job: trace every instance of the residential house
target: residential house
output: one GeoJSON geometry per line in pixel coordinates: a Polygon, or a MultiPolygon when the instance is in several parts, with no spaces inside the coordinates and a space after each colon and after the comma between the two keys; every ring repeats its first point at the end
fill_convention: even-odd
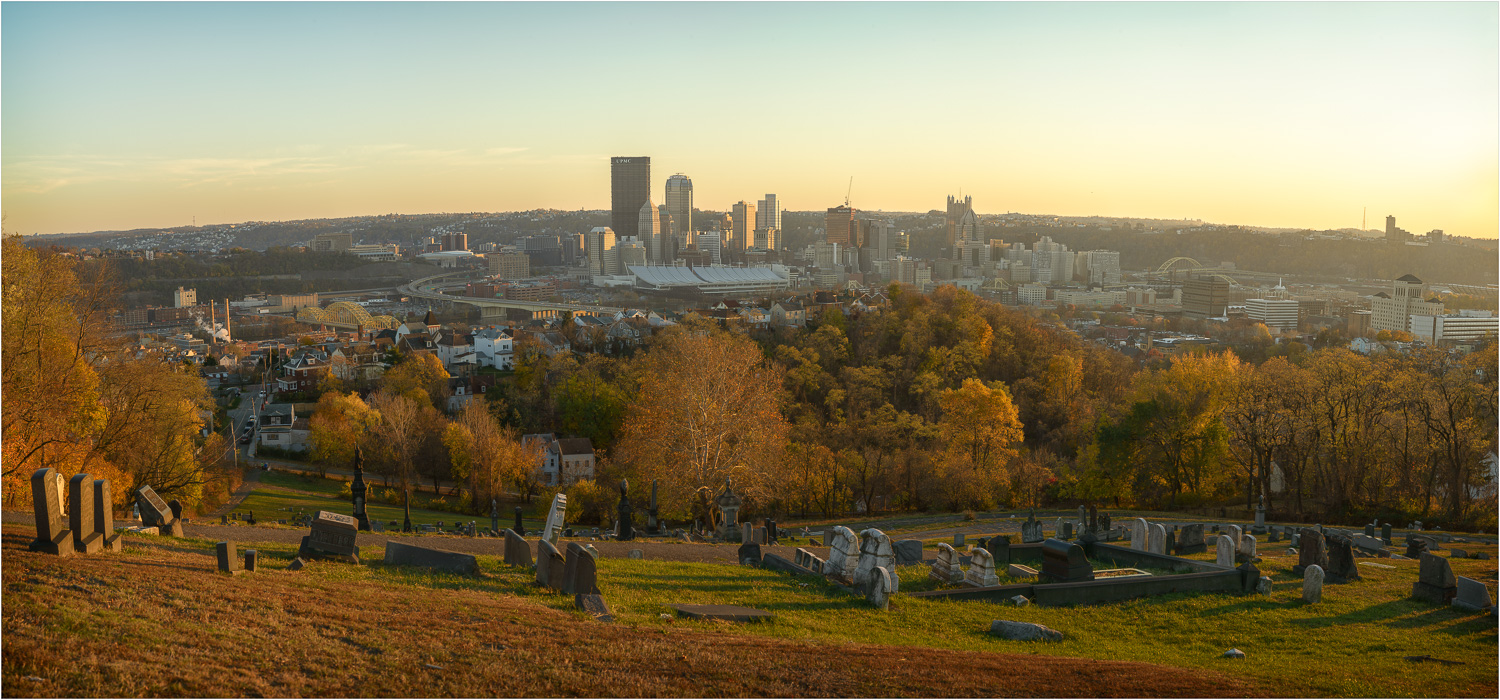
{"type": "Polygon", "coordinates": [[[557,441],[558,444],[562,484],[570,484],[582,479],[593,480],[595,472],[595,453],[590,438],[565,438],[557,441]]]}
{"type": "Polygon", "coordinates": [[[460,355],[472,355],[474,350],[473,335],[460,333],[450,330],[440,332],[435,342],[437,355],[444,365],[452,371],[452,367],[460,355]]]}
{"type": "Polygon", "coordinates": [[[536,446],[540,453],[539,472],[541,476],[540,481],[547,486],[558,486],[560,475],[560,449],[557,439],[551,434],[528,434],[522,436],[522,447],[536,446]]]}
{"type": "Polygon", "coordinates": [[[283,392],[314,391],[322,380],[329,375],[331,368],[326,355],[320,350],[305,348],[296,352],[281,368],[282,376],[277,378],[277,391],[283,392]]]}
{"type": "Polygon", "coordinates": [[[489,327],[472,334],[473,351],[475,355],[475,360],[479,366],[487,366],[502,370],[514,370],[513,345],[513,338],[510,329],[489,327]]]}
{"type": "Polygon", "coordinates": [[[306,419],[298,419],[294,404],[269,404],[260,414],[259,422],[256,428],[260,445],[292,450],[305,449],[309,432],[306,419]]]}
{"type": "Polygon", "coordinates": [[[802,302],[795,300],[789,300],[774,303],[771,308],[772,323],[777,326],[787,326],[802,327],[806,325],[807,314],[802,302]]]}

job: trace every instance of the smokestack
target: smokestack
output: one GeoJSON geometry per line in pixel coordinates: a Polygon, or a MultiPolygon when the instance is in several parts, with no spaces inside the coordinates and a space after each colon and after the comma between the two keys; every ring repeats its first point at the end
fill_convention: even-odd
{"type": "Polygon", "coordinates": [[[230,329],[230,315],[229,298],[226,298],[226,310],[225,314],[226,318],[225,322],[226,342],[232,342],[232,333],[230,329]]]}

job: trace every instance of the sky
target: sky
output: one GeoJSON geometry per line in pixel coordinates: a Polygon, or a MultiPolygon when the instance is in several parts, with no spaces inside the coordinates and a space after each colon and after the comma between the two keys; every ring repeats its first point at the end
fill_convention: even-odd
{"type": "Polygon", "coordinates": [[[104,3],[0,2],[0,201],[6,232],[31,234],[404,213],[610,208],[609,156],[651,156],[654,201],[662,203],[665,179],[678,171],[693,178],[696,207],[717,211],[776,192],[789,211],[842,205],[847,192],[859,210],[941,210],[947,195],[972,195],[977,212],[1204,219],[1216,223],[1323,229],[1383,225],[1389,213],[1407,230],[1495,238],[1500,230],[1499,121],[1500,11],[1496,2],[1139,3],[625,3],[104,3]]]}

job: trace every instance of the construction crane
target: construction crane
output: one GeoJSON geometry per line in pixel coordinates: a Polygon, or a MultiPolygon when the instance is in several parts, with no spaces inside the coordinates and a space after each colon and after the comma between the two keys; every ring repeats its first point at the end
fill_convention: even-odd
{"type": "Polygon", "coordinates": [[[846,197],[844,205],[847,209],[850,205],[850,196],[852,193],[852,184],[853,176],[851,176],[848,188],[846,191],[846,197]]]}

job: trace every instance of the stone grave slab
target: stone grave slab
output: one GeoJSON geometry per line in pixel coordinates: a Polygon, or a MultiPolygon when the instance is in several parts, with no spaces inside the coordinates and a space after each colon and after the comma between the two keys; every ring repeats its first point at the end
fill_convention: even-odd
{"type": "Polygon", "coordinates": [[[602,622],[614,622],[614,617],[606,601],[599,593],[580,593],[574,595],[574,604],[576,608],[583,611],[595,619],[602,622]]]}
{"type": "Polygon", "coordinates": [[[505,534],[504,562],[509,565],[529,567],[533,565],[531,548],[524,538],[513,529],[506,529],[505,534]]]}
{"type": "Polygon", "coordinates": [[[752,541],[740,545],[737,550],[737,562],[744,565],[760,566],[762,559],[761,545],[752,541]]]}
{"type": "Polygon", "coordinates": [[[577,543],[570,543],[566,551],[566,558],[564,564],[564,579],[562,589],[563,594],[596,594],[600,592],[597,586],[596,554],[577,543]]]}
{"type": "Polygon", "coordinates": [[[987,587],[999,585],[998,577],[995,571],[995,565],[994,558],[988,550],[980,547],[976,547],[970,550],[971,562],[970,567],[963,580],[964,585],[970,587],[987,587]]]}
{"type": "Polygon", "coordinates": [[[1042,577],[1051,582],[1073,582],[1094,580],[1092,565],[1086,559],[1083,548],[1079,545],[1053,538],[1044,541],[1042,546],[1043,560],[1042,577]]]}
{"type": "Polygon", "coordinates": [[[1324,536],[1315,528],[1303,528],[1299,531],[1297,541],[1293,544],[1298,548],[1299,563],[1291,569],[1294,575],[1302,575],[1307,566],[1318,565],[1325,573],[1329,565],[1328,555],[1326,549],[1324,536]]]}
{"type": "Polygon", "coordinates": [[[359,564],[359,548],[355,543],[358,530],[358,522],[353,516],[326,511],[318,511],[310,522],[310,534],[302,538],[298,556],[305,559],[314,556],[347,560],[359,564]]]}
{"type": "Polygon", "coordinates": [[[216,544],[216,551],[217,563],[219,572],[233,575],[243,573],[244,569],[239,559],[234,542],[230,541],[221,541],[216,544]]]}
{"type": "Polygon", "coordinates": [[[1356,581],[1361,579],[1355,559],[1353,543],[1350,538],[1340,535],[1331,535],[1326,538],[1329,566],[1325,571],[1325,581],[1329,583],[1340,584],[1356,581]]]}
{"type": "Polygon", "coordinates": [[[1457,593],[1452,602],[1453,607],[1471,611],[1484,611],[1494,606],[1487,588],[1483,582],[1462,576],[1455,578],[1457,593]]]}
{"type": "Polygon", "coordinates": [[[1037,579],[1039,575],[1037,571],[1031,567],[1014,563],[1007,565],[1007,574],[1012,577],[1024,579],[1037,579]]]}
{"type": "Polygon", "coordinates": [[[551,589],[561,591],[566,572],[565,558],[550,541],[543,539],[538,542],[538,555],[536,567],[536,580],[538,584],[551,589]]]}
{"type": "Polygon", "coordinates": [[[922,559],[923,549],[921,540],[910,539],[896,541],[893,545],[895,560],[898,565],[910,565],[920,563],[922,559]]]}
{"type": "Polygon", "coordinates": [[[69,481],[68,490],[69,511],[68,513],[69,527],[73,535],[75,553],[88,554],[100,551],[104,548],[104,537],[97,531],[93,521],[95,496],[94,491],[96,487],[95,482],[89,474],[77,474],[69,481]]]}
{"type": "Polygon", "coordinates": [[[555,495],[554,499],[549,511],[542,538],[546,540],[555,546],[563,530],[567,502],[566,495],[560,493],[555,495]]]}
{"type": "Polygon", "coordinates": [[[427,568],[445,572],[472,575],[479,573],[477,558],[473,555],[402,543],[395,540],[388,540],[385,547],[383,562],[387,565],[427,568]]]}
{"type": "Polygon", "coordinates": [[[770,620],[774,618],[774,614],[764,610],[734,605],[698,605],[677,604],[670,606],[685,618],[700,620],[718,620],[734,622],[753,622],[770,620]]]}
{"type": "Polygon", "coordinates": [[[123,547],[122,535],[114,531],[114,512],[111,485],[109,479],[96,479],[94,483],[93,516],[93,524],[95,532],[101,536],[103,543],[103,549],[116,552],[122,551],[123,547]]]}

